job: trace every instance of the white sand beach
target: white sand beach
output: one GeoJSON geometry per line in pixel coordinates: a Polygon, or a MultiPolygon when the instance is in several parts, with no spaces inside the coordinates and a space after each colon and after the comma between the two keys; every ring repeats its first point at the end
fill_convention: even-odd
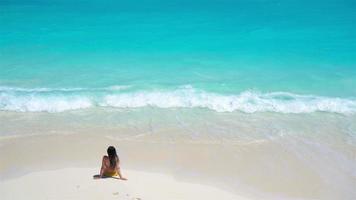
{"type": "Polygon", "coordinates": [[[67,168],[58,170],[35,172],[19,177],[13,179],[0,182],[0,187],[1,199],[6,200],[14,199],[19,200],[43,200],[47,199],[56,200],[71,199],[82,200],[109,199],[132,200],[163,200],[188,199],[186,200],[201,199],[211,200],[220,199],[233,200],[246,199],[210,186],[189,183],[177,181],[171,176],[155,173],[150,173],[132,170],[124,170],[129,180],[125,181],[113,178],[97,179],[93,179],[93,175],[99,171],[95,168],[67,168]]]}
{"type": "MultiPolygon", "coordinates": [[[[345,145],[343,140],[330,136],[330,131],[336,132],[336,125],[321,127],[323,135],[317,137],[318,141],[323,138],[324,144],[333,144],[333,149],[343,153],[345,160],[338,160],[338,154],[324,154],[328,146],[314,146],[302,137],[278,137],[267,140],[248,129],[245,137],[255,136],[251,140],[241,137],[237,139],[218,139],[201,136],[194,138],[163,122],[156,128],[154,133],[138,134],[133,131],[142,127],[127,128],[108,126],[98,126],[99,122],[88,121],[83,125],[72,119],[84,120],[79,114],[63,115],[40,114],[26,115],[19,113],[2,113],[1,120],[0,133],[7,133],[0,137],[0,200],[83,199],[163,199],[264,199],[278,200],[313,199],[353,199],[355,183],[353,165],[348,163],[354,161],[355,149],[352,143],[345,145]],[[93,179],[99,172],[102,157],[110,145],[115,146],[119,155],[122,173],[129,181],[124,181],[110,178],[104,179],[93,179]],[[52,119],[46,121],[42,116],[52,119]]],[[[304,127],[311,131],[317,129],[313,124],[304,127]]],[[[308,137],[308,141],[316,141],[312,138],[308,137]]],[[[241,126],[240,131],[245,130],[241,126]]]]}
{"type": "MultiPolygon", "coordinates": [[[[47,135],[20,137],[2,137],[0,140],[0,192],[2,200],[10,200],[14,199],[19,200],[39,200],[50,199],[54,200],[73,199],[81,200],[100,199],[123,199],[138,200],[153,199],[157,200],[162,199],[235,199],[247,199],[237,195],[212,186],[179,180],[175,176],[165,173],[153,172],[152,163],[144,159],[142,163],[146,161],[147,165],[137,164],[139,170],[131,170],[127,166],[134,166],[135,160],[140,159],[135,156],[135,149],[133,144],[118,149],[122,152],[122,174],[129,179],[126,181],[114,178],[107,178],[99,179],[94,177],[99,173],[101,156],[105,153],[107,144],[117,143],[117,141],[103,137],[92,135],[88,137],[79,134],[77,135],[47,135]],[[126,151],[130,151],[132,156],[128,156],[126,151]]],[[[137,144],[136,152],[143,152],[142,147],[137,144]]]]}

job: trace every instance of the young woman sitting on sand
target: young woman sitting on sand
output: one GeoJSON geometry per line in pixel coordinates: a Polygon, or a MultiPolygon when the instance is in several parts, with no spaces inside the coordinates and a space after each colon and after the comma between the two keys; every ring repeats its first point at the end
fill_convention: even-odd
{"type": "Polygon", "coordinates": [[[118,177],[123,180],[128,180],[122,176],[120,169],[119,163],[120,161],[117,155],[116,150],[113,146],[109,146],[107,150],[108,157],[107,155],[103,156],[101,169],[100,172],[100,178],[111,177],[118,177]]]}

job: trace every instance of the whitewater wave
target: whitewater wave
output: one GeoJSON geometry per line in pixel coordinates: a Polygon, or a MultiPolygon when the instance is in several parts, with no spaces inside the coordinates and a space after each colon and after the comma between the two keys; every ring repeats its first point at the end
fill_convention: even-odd
{"type": "Polygon", "coordinates": [[[58,112],[95,107],[135,108],[150,106],[162,108],[207,108],[219,112],[230,112],[239,111],[249,113],[262,112],[295,113],[328,112],[334,113],[347,114],[356,113],[356,99],[352,99],[306,95],[301,95],[285,92],[281,92],[263,93],[255,91],[247,91],[234,95],[226,95],[197,90],[191,87],[182,87],[172,91],[141,91],[131,92],[123,90],[121,87],[113,86],[104,89],[112,92],[102,93],[98,94],[92,89],[85,89],[89,93],[83,93],[76,94],[75,91],[84,89],[80,88],[54,89],[49,88],[33,89],[14,88],[8,89],[0,88],[0,110],[7,111],[32,112],[58,112]],[[72,91],[68,95],[65,91],[72,91]]]}

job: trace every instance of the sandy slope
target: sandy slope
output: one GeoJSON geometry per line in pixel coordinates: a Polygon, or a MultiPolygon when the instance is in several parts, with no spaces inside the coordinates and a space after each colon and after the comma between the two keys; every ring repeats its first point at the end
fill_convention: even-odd
{"type": "Polygon", "coordinates": [[[118,199],[143,200],[148,199],[157,200],[162,199],[166,200],[183,199],[232,199],[236,200],[244,198],[229,193],[209,186],[180,182],[170,176],[156,173],[151,173],[129,170],[125,170],[124,173],[130,180],[124,181],[112,178],[100,179],[93,179],[93,176],[97,173],[97,169],[89,168],[66,168],[57,170],[35,172],[15,178],[10,179],[0,182],[0,192],[2,200],[7,200],[14,199],[19,200],[23,199],[30,200],[32,199],[36,200],[49,199],[53,200],[58,199],[84,199],[88,200],[93,199],[118,199]]]}

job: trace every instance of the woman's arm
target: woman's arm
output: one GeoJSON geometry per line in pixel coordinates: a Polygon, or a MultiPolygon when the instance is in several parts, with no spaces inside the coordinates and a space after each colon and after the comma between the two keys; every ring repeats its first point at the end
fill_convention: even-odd
{"type": "Polygon", "coordinates": [[[103,178],[106,167],[105,162],[105,156],[103,156],[102,160],[102,164],[100,172],[100,178],[103,178]]]}
{"type": "Polygon", "coordinates": [[[120,167],[120,163],[119,159],[118,159],[116,167],[116,170],[120,179],[125,180],[127,180],[127,178],[123,177],[121,173],[120,167]]]}

